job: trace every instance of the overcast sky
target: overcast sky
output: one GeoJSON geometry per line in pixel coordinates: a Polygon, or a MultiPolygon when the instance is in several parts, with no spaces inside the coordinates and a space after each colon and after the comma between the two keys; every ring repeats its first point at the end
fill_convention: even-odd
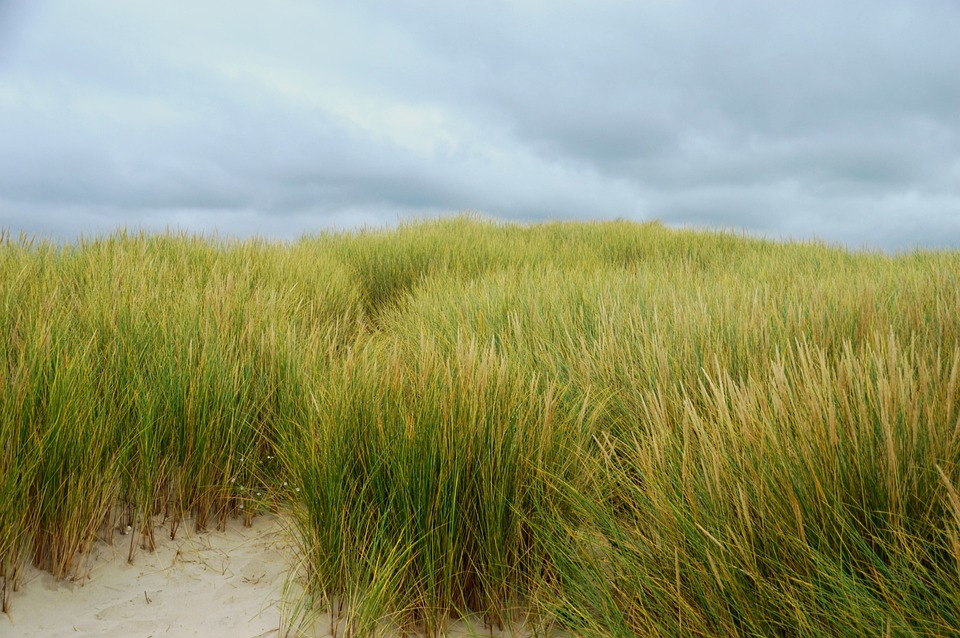
{"type": "Polygon", "coordinates": [[[860,248],[960,247],[960,1],[810,0],[798,1],[686,0],[280,1],[0,0],[0,227],[64,239],[126,227],[201,231],[286,238],[326,228],[392,223],[400,219],[475,211],[505,219],[659,219],[669,224],[741,229],[775,237],[816,237],[860,248]]]}

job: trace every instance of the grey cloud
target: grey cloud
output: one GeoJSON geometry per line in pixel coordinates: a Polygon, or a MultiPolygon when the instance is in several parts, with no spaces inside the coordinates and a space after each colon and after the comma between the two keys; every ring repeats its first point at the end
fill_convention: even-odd
{"type": "Polygon", "coordinates": [[[0,61],[0,226],[66,234],[123,223],[162,228],[172,220],[189,228],[231,227],[237,233],[265,232],[287,237],[326,225],[473,209],[511,218],[660,217],[671,223],[742,227],[769,235],[820,236],[854,244],[960,246],[960,43],[960,5],[944,0],[753,3],[744,0],[655,2],[411,2],[235,2],[229,11],[198,3],[160,5],[114,0],[36,3],[10,21],[0,0],[0,33],[16,31],[0,61]]]}

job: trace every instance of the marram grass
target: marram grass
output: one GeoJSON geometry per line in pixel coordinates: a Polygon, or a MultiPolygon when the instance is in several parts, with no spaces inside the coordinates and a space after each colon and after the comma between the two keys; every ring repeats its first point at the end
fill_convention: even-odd
{"type": "Polygon", "coordinates": [[[152,547],[156,520],[173,536],[184,523],[203,529],[266,507],[280,508],[293,520],[304,595],[288,625],[301,628],[314,611],[326,611],[356,636],[400,630],[439,635],[458,617],[475,613],[490,626],[581,636],[960,636],[960,253],[944,251],[891,256],[630,223],[509,225],[462,217],[388,230],[322,234],[290,244],[124,234],[68,246],[4,237],[0,255],[0,582],[5,611],[27,561],[61,576],[82,574],[84,553],[97,538],[128,542],[130,559],[152,547]]]}

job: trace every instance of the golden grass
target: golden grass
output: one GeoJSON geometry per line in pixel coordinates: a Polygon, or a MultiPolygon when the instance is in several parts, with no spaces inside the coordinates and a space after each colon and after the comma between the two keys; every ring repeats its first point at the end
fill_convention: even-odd
{"type": "Polygon", "coordinates": [[[895,256],[851,252],[820,244],[782,244],[719,233],[669,230],[656,223],[504,225],[463,217],[381,231],[319,235],[290,244],[122,234],[65,247],[4,237],[0,262],[0,483],[0,572],[5,610],[25,560],[63,576],[73,572],[93,538],[130,523],[149,550],[153,516],[165,516],[172,535],[186,518],[199,528],[259,507],[287,507],[294,518],[309,596],[298,609],[332,609],[358,634],[374,635],[391,625],[440,635],[450,618],[480,612],[492,626],[522,623],[542,634],[557,629],[577,635],[946,635],[960,632],[960,253],[918,252],[895,256]]]}

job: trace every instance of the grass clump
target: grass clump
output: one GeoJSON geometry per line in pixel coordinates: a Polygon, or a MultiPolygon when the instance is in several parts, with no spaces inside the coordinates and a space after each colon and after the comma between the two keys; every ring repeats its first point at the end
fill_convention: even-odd
{"type": "Polygon", "coordinates": [[[6,238],[0,256],[0,382],[0,441],[0,560],[5,606],[25,560],[64,576],[74,572],[92,538],[129,523],[149,550],[156,517],[166,518],[172,535],[185,519],[202,528],[255,506],[246,494],[271,491],[293,521],[306,592],[300,611],[325,610],[357,636],[409,629],[438,636],[454,618],[476,614],[491,628],[524,625],[538,632],[591,636],[708,636],[959,635],[960,623],[960,256],[954,252],[922,252],[893,256],[629,223],[507,225],[466,217],[405,225],[393,230],[318,235],[288,245],[168,236],[119,235],[66,248],[6,238]]]}
{"type": "Polygon", "coordinates": [[[4,487],[0,553],[7,592],[12,589],[25,558],[61,577],[79,575],[79,561],[96,535],[112,540],[114,530],[131,528],[131,561],[139,538],[145,548],[153,545],[154,516],[165,517],[174,536],[185,514],[201,529],[212,519],[218,523],[242,504],[235,486],[252,481],[248,469],[271,450],[265,442],[299,397],[302,369],[317,351],[296,354],[295,342],[308,337],[313,344],[344,342],[360,318],[357,292],[336,262],[329,261],[328,279],[320,286],[312,269],[305,278],[302,260],[293,260],[289,248],[253,242],[221,244],[187,236],[120,236],[64,247],[5,239],[0,257],[0,344],[4,390],[0,405],[3,452],[0,482],[4,487]]]}
{"type": "Polygon", "coordinates": [[[387,340],[353,352],[322,374],[313,416],[293,425],[281,445],[285,470],[304,491],[296,510],[302,552],[316,603],[346,608],[350,624],[363,627],[386,615],[403,627],[418,627],[437,634],[449,618],[477,612],[494,625],[515,623],[528,612],[546,556],[536,537],[535,517],[556,483],[583,485],[579,460],[592,435],[587,405],[566,405],[562,391],[546,379],[517,374],[503,357],[472,342],[460,342],[451,356],[441,356],[435,345],[425,340],[415,358],[387,340]]]}

